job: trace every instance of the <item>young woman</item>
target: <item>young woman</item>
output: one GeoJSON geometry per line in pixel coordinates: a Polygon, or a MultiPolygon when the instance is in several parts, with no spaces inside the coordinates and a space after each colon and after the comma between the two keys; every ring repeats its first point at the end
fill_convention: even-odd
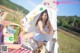
{"type": "Polygon", "coordinates": [[[49,41],[45,38],[48,36],[49,38],[52,34],[53,36],[54,31],[53,33],[53,28],[52,27],[49,20],[47,10],[46,10],[42,12],[39,18],[36,23],[37,29],[34,33],[34,35],[33,39],[37,41],[38,41],[38,45],[41,46],[42,44],[42,42],[47,41],[49,41]],[[41,44],[40,45],[40,43],[41,43],[41,44]]]}
{"type": "Polygon", "coordinates": [[[42,12],[39,18],[36,23],[37,30],[35,30],[33,39],[37,41],[39,47],[41,47],[42,46],[44,41],[49,41],[54,33],[54,31],[49,20],[48,14],[46,9],[45,11],[42,12]]]}

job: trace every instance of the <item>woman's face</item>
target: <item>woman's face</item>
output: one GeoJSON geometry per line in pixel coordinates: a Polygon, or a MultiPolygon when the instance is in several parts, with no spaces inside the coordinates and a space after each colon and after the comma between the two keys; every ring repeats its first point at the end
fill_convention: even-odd
{"type": "Polygon", "coordinates": [[[46,21],[47,17],[47,13],[43,13],[42,18],[43,21],[46,21]]]}

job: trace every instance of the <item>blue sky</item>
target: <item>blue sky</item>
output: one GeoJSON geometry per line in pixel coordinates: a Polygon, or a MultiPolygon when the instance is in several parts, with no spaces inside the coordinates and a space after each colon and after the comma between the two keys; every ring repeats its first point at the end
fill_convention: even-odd
{"type": "MultiPolygon", "coordinates": [[[[63,3],[65,4],[60,3],[58,6],[59,11],[58,9],[58,15],[61,16],[71,16],[75,15],[80,16],[80,4],[75,3],[77,4],[71,3],[66,3],[68,4],[63,3]]],[[[42,0],[10,0],[13,2],[17,4],[22,6],[30,11],[35,8],[38,4],[42,2],[42,0]]],[[[70,2],[80,2],[80,0],[57,0],[60,2],[64,2],[62,1],[67,2],[67,1],[70,2]]]]}

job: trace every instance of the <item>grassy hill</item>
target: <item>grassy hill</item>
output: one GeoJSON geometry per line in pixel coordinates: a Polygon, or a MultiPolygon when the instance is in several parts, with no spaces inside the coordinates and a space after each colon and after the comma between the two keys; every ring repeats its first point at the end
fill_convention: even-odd
{"type": "Polygon", "coordinates": [[[59,53],[80,53],[80,37],[67,32],[63,30],[59,29],[58,34],[59,47],[59,53]]]}
{"type": "Polygon", "coordinates": [[[29,13],[29,11],[21,6],[14,3],[9,0],[0,0],[0,10],[8,12],[8,14],[5,19],[5,20],[17,23],[19,24],[20,21],[25,15],[29,13]]]}
{"type": "Polygon", "coordinates": [[[14,3],[9,0],[0,0],[0,5],[4,6],[13,10],[15,10],[19,9],[21,12],[23,9],[23,13],[27,14],[29,11],[21,6],[14,3]]]}

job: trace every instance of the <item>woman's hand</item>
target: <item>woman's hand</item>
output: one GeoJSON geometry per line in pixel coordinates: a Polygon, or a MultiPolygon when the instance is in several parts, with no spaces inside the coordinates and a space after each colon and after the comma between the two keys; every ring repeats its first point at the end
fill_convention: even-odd
{"type": "Polygon", "coordinates": [[[48,33],[49,35],[53,35],[55,33],[53,31],[49,31],[48,33]]]}

